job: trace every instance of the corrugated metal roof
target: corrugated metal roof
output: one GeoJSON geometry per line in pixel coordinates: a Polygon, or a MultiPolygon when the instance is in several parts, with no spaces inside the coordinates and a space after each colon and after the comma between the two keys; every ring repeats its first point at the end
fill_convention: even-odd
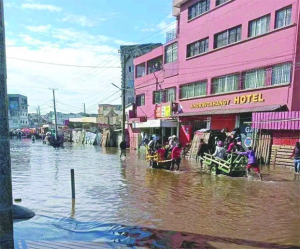
{"type": "Polygon", "coordinates": [[[196,112],[191,112],[185,113],[175,114],[171,115],[174,117],[178,117],[197,116],[215,115],[230,114],[249,113],[257,112],[274,111],[282,107],[281,105],[271,105],[267,106],[262,106],[243,108],[244,107],[238,108],[232,108],[230,109],[226,108],[205,110],[196,112]]]}

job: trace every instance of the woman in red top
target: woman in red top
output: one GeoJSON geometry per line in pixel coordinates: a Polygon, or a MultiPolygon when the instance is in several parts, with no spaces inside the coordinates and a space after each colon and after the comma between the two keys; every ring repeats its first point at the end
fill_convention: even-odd
{"type": "Polygon", "coordinates": [[[158,159],[160,160],[164,160],[164,157],[165,149],[164,149],[160,146],[159,146],[157,151],[156,151],[158,155],[158,159]]]}
{"type": "Polygon", "coordinates": [[[181,159],[182,144],[180,142],[178,145],[173,148],[171,155],[172,162],[171,163],[170,171],[173,171],[171,170],[175,169],[175,164],[177,165],[177,169],[175,170],[179,170],[181,159]]]}

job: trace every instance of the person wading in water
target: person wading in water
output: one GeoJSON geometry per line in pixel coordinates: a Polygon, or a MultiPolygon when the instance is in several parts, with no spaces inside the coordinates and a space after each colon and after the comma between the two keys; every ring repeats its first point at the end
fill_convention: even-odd
{"type": "Polygon", "coordinates": [[[123,140],[120,144],[121,154],[120,153],[120,158],[121,158],[123,154],[126,158],[126,149],[127,145],[126,147],[126,141],[123,140]]]}
{"type": "Polygon", "coordinates": [[[246,168],[247,168],[247,175],[249,175],[250,171],[251,168],[255,169],[254,170],[258,175],[261,180],[262,180],[262,177],[260,171],[259,165],[257,164],[254,150],[252,150],[252,147],[248,147],[248,151],[246,152],[234,152],[239,155],[244,155],[248,157],[248,164],[246,168]]]}
{"type": "Polygon", "coordinates": [[[197,161],[200,156],[200,163],[202,169],[203,166],[203,155],[204,157],[205,153],[209,153],[208,143],[207,145],[204,141],[204,139],[200,139],[200,143],[198,147],[198,150],[196,160],[197,161]]]}
{"type": "Polygon", "coordinates": [[[181,161],[181,157],[182,145],[183,144],[179,143],[178,146],[175,146],[172,151],[171,156],[172,161],[171,164],[170,170],[171,172],[174,168],[175,170],[175,165],[176,163],[177,167],[176,171],[178,171],[180,166],[181,161]]]}
{"type": "Polygon", "coordinates": [[[296,142],[295,147],[291,156],[289,157],[292,158],[294,157],[295,175],[294,179],[298,178],[299,180],[300,166],[300,142],[296,142]]]}

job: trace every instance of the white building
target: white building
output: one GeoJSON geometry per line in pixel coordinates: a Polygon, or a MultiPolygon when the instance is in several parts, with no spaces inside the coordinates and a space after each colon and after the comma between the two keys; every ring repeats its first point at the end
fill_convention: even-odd
{"type": "MultiPolygon", "coordinates": [[[[77,114],[71,113],[68,114],[60,112],[57,112],[57,124],[62,126],[66,123],[64,122],[68,120],[71,118],[81,118],[82,116],[81,114],[77,114]]],[[[53,111],[51,111],[44,117],[46,118],[48,123],[55,124],[55,115],[53,111]]]]}
{"type": "Polygon", "coordinates": [[[161,43],[148,43],[150,44],[130,45],[120,46],[121,58],[121,64],[123,68],[125,62],[125,86],[126,90],[125,97],[125,105],[135,103],[135,97],[134,84],[135,74],[133,60],[138,57],[151,51],[155,48],[156,48],[162,45],[161,43]]]}
{"type": "Polygon", "coordinates": [[[22,95],[16,94],[8,94],[9,110],[8,115],[9,113],[9,128],[12,129],[18,129],[27,128],[29,127],[28,116],[28,104],[27,97],[22,95]]]}

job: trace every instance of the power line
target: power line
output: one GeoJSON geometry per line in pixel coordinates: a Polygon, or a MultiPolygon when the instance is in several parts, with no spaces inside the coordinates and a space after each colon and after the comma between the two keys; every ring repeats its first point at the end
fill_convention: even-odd
{"type": "Polygon", "coordinates": [[[16,58],[10,57],[6,57],[9,59],[11,59],[16,60],[29,62],[34,63],[45,64],[59,66],[73,67],[88,68],[121,68],[119,67],[104,67],[90,66],[76,65],[64,64],[54,63],[48,62],[36,61],[25,59],[16,58]]]}

